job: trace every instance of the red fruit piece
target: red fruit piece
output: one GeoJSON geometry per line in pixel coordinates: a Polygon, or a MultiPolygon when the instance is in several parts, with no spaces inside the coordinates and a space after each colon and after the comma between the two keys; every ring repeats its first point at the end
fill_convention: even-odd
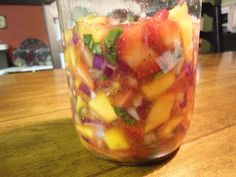
{"type": "Polygon", "coordinates": [[[155,18],[154,18],[147,21],[145,26],[149,45],[160,55],[165,51],[170,50],[172,50],[176,41],[181,41],[179,25],[175,21],[167,20],[159,21],[161,20],[155,20],[155,18]]]}
{"type": "Polygon", "coordinates": [[[167,20],[169,15],[169,11],[167,9],[163,9],[163,10],[156,12],[153,17],[154,17],[154,19],[162,21],[165,20],[167,20]]]}
{"type": "Polygon", "coordinates": [[[146,32],[145,34],[144,27],[145,21],[142,23],[138,23],[130,25],[125,26],[123,32],[116,42],[116,47],[119,61],[120,60],[122,60],[127,63],[127,64],[136,74],[138,78],[142,78],[150,75],[159,71],[160,69],[155,60],[158,56],[156,52],[148,46],[148,42],[146,36],[146,32]]]}

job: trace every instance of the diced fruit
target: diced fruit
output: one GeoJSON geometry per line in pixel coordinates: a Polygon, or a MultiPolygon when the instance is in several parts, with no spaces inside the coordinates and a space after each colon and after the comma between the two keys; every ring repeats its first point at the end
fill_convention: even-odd
{"type": "Polygon", "coordinates": [[[76,107],[77,112],[80,112],[81,111],[81,107],[82,109],[85,105],[84,101],[82,100],[80,96],[77,96],[76,107]]]}
{"type": "Polygon", "coordinates": [[[172,20],[180,20],[180,21],[188,15],[188,9],[187,4],[185,1],[183,4],[179,4],[169,11],[169,19],[172,20]]]}
{"type": "Polygon", "coordinates": [[[150,75],[160,70],[159,66],[158,65],[155,61],[155,60],[158,56],[156,52],[150,48],[149,49],[147,41],[145,41],[145,36],[143,35],[146,35],[143,30],[143,24],[141,23],[138,23],[134,24],[125,26],[123,32],[117,40],[116,43],[116,47],[118,54],[118,59],[123,61],[127,63],[130,68],[136,73],[139,78],[142,78],[150,75]]]}
{"type": "Polygon", "coordinates": [[[119,90],[121,87],[120,82],[116,81],[112,82],[112,89],[115,91],[119,90]]]}
{"type": "Polygon", "coordinates": [[[186,60],[192,60],[193,56],[193,24],[192,17],[190,16],[186,16],[186,17],[180,20],[179,23],[181,34],[181,38],[184,50],[186,60]]]}
{"type": "Polygon", "coordinates": [[[72,65],[71,62],[69,50],[68,48],[70,47],[66,47],[64,51],[64,56],[67,68],[71,70],[72,65]]]}
{"type": "Polygon", "coordinates": [[[90,108],[94,111],[100,116],[99,119],[102,119],[106,122],[111,122],[117,119],[118,118],[107,96],[103,93],[98,93],[95,98],[90,100],[88,104],[89,104],[90,108]]]}
{"type": "Polygon", "coordinates": [[[78,21],[80,22],[84,22],[88,24],[99,24],[104,25],[108,23],[108,18],[104,16],[95,16],[91,15],[89,16],[83,17],[79,17],[78,21]]]}
{"type": "Polygon", "coordinates": [[[114,96],[113,94],[111,99],[113,104],[114,105],[118,107],[126,107],[132,104],[132,102],[135,96],[135,92],[131,89],[125,89],[120,91],[118,91],[114,96]]]}
{"type": "Polygon", "coordinates": [[[122,129],[116,128],[111,128],[113,129],[109,129],[105,131],[104,135],[104,139],[106,143],[109,148],[109,149],[114,150],[121,150],[128,149],[129,147],[128,141],[127,141],[123,132],[122,129]]]}
{"type": "Polygon", "coordinates": [[[94,40],[94,42],[101,42],[101,41],[106,35],[108,31],[108,29],[107,25],[108,19],[105,17],[100,17],[90,16],[88,17],[82,17],[77,21],[77,25],[78,33],[81,39],[83,39],[84,34],[92,34],[92,36],[94,40]]]}
{"type": "Polygon", "coordinates": [[[93,127],[84,125],[78,125],[80,124],[76,125],[76,128],[83,137],[84,135],[84,137],[92,139],[94,136],[94,131],[93,127]]]}
{"type": "Polygon", "coordinates": [[[161,76],[146,84],[141,87],[142,91],[146,97],[150,100],[153,100],[159,96],[163,93],[173,84],[175,80],[175,76],[173,72],[168,72],[170,73],[164,74],[161,76]]]}
{"type": "Polygon", "coordinates": [[[188,13],[188,8],[186,3],[185,1],[182,5],[180,4],[175,7],[171,10],[169,12],[169,19],[172,20],[176,20],[178,23],[180,27],[181,37],[182,43],[184,48],[185,56],[187,60],[191,60],[193,56],[192,57],[193,47],[193,43],[192,45],[193,37],[193,22],[192,18],[188,13]]]}
{"type": "Polygon", "coordinates": [[[167,138],[171,137],[172,134],[175,129],[184,118],[185,117],[179,116],[178,116],[171,118],[171,119],[164,124],[164,125],[159,128],[158,127],[158,131],[157,133],[159,137],[163,138],[167,138]]]}
{"type": "Polygon", "coordinates": [[[156,13],[155,14],[154,16],[153,16],[155,20],[164,21],[162,20],[167,20],[169,15],[169,11],[166,9],[162,9],[164,10],[159,11],[156,13]]]}
{"type": "Polygon", "coordinates": [[[165,51],[174,49],[174,45],[176,41],[181,41],[180,32],[180,28],[177,22],[175,21],[168,20],[162,21],[155,21],[155,19],[149,19],[146,24],[145,29],[147,36],[149,45],[160,55],[165,51]]]}
{"type": "Polygon", "coordinates": [[[75,87],[78,88],[79,88],[80,84],[82,83],[80,79],[78,78],[76,78],[75,81],[75,87]]]}
{"type": "Polygon", "coordinates": [[[166,122],[169,119],[174,102],[174,95],[172,94],[165,94],[158,98],[152,105],[149,113],[147,119],[145,127],[145,132],[148,132],[152,130],[166,122]]]}
{"type": "Polygon", "coordinates": [[[95,85],[93,80],[88,72],[88,69],[83,60],[83,59],[80,54],[78,50],[78,49],[73,46],[68,46],[68,50],[72,65],[76,70],[78,75],[79,75],[81,79],[90,89],[94,89],[95,85]]]}
{"type": "Polygon", "coordinates": [[[64,34],[65,44],[68,45],[71,43],[72,39],[73,33],[72,29],[68,29],[64,31],[64,34]]]}

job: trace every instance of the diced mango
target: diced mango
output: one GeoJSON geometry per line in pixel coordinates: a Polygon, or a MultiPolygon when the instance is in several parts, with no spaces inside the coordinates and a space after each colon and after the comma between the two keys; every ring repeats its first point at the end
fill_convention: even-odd
{"type": "Polygon", "coordinates": [[[81,79],[90,89],[94,89],[95,85],[93,80],[88,72],[88,69],[86,65],[82,59],[82,58],[78,50],[80,49],[78,49],[73,46],[69,46],[67,47],[69,54],[72,65],[76,70],[78,75],[79,75],[81,79]]]}
{"type": "Polygon", "coordinates": [[[84,101],[82,100],[80,96],[77,96],[76,107],[76,111],[79,112],[80,112],[81,108],[83,108],[85,105],[84,101]]]}
{"type": "Polygon", "coordinates": [[[174,130],[184,118],[183,116],[177,116],[172,118],[168,121],[162,126],[158,129],[158,133],[157,133],[159,137],[166,138],[170,137],[172,133],[174,130]]]}
{"type": "Polygon", "coordinates": [[[169,19],[172,20],[176,20],[178,23],[180,27],[181,38],[183,47],[184,49],[185,57],[187,60],[191,60],[192,59],[193,49],[192,41],[193,39],[193,22],[192,18],[188,13],[188,9],[187,4],[185,1],[182,5],[178,5],[169,11],[169,19]]]}
{"type": "Polygon", "coordinates": [[[172,72],[168,72],[170,73],[165,74],[162,76],[155,79],[149,83],[146,84],[141,87],[142,91],[146,97],[150,100],[153,100],[159,96],[163,93],[174,83],[175,79],[175,74],[172,72]]]}
{"type": "Polygon", "coordinates": [[[64,37],[66,46],[67,45],[71,42],[73,34],[73,33],[72,29],[68,29],[64,31],[64,37]]]}
{"type": "Polygon", "coordinates": [[[122,129],[118,128],[111,128],[113,129],[109,129],[105,131],[104,136],[104,140],[109,148],[109,149],[114,150],[121,150],[128,149],[129,147],[129,145],[126,138],[125,137],[124,132],[123,134],[122,129]]]}
{"type": "Polygon", "coordinates": [[[189,16],[187,16],[179,21],[179,23],[181,35],[182,44],[184,49],[185,58],[188,60],[192,60],[193,56],[193,22],[192,17],[188,15],[189,16]]]}
{"type": "Polygon", "coordinates": [[[69,50],[67,46],[64,51],[64,55],[65,61],[67,65],[71,65],[70,56],[69,50]]]}
{"type": "Polygon", "coordinates": [[[94,138],[94,133],[95,135],[94,128],[93,127],[84,125],[78,125],[80,124],[76,125],[76,128],[81,135],[87,138],[91,138],[90,139],[94,138]]]}
{"type": "Polygon", "coordinates": [[[88,104],[91,109],[100,116],[100,119],[104,120],[106,122],[111,122],[117,119],[118,118],[107,96],[103,93],[98,93],[95,98],[90,100],[88,104]]]}
{"type": "Polygon", "coordinates": [[[165,94],[157,99],[153,104],[149,112],[146,123],[145,128],[145,132],[146,132],[150,131],[166,122],[169,119],[174,102],[174,95],[172,94],[165,94]]]}
{"type": "Polygon", "coordinates": [[[75,81],[75,87],[78,88],[79,88],[80,84],[81,84],[81,80],[78,78],[76,78],[75,81]]]}
{"type": "Polygon", "coordinates": [[[185,2],[182,4],[183,5],[179,4],[169,11],[169,14],[168,19],[173,20],[178,20],[183,18],[187,16],[188,14],[188,10],[187,3],[185,2]]]}
{"type": "Polygon", "coordinates": [[[104,17],[88,16],[86,17],[80,17],[77,22],[77,27],[79,36],[83,39],[83,35],[86,34],[92,34],[93,38],[95,42],[101,42],[101,41],[105,36],[107,34],[108,30],[107,26],[108,20],[106,17],[104,17]]]}
{"type": "Polygon", "coordinates": [[[104,16],[98,16],[88,15],[90,16],[83,17],[79,17],[78,20],[80,22],[84,22],[88,24],[99,24],[104,25],[108,23],[108,18],[104,16]]]}

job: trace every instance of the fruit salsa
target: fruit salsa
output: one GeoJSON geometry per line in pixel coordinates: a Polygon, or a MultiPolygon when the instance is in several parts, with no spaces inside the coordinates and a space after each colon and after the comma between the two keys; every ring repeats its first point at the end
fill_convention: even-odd
{"type": "Polygon", "coordinates": [[[117,161],[129,163],[140,163],[165,156],[178,148],[189,126],[193,108],[196,70],[196,63],[198,48],[198,36],[199,29],[196,17],[190,16],[186,1],[169,10],[165,9],[161,10],[149,17],[137,17],[127,14],[124,20],[119,20],[115,17],[90,15],[77,18],[73,28],[64,30],[65,42],[65,56],[69,85],[71,92],[71,100],[73,115],[73,120],[82,142],[88,149],[98,155],[117,161]]]}

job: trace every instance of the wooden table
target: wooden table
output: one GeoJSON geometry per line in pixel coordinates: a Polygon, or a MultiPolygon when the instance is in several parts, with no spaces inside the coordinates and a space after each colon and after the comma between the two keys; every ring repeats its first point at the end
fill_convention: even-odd
{"type": "Polygon", "coordinates": [[[34,73],[13,74],[0,77],[0,177],[59,177],[63,176],[74,177],[139,177],[144,176],[155,177],[236,177],[236,52],[228,52],[221,54],[203,55],[199,57],[199,65],[198,80],[194,115],[190,129],[186,138],[180,149],[174,158],[164,163],[145,166],[120,166],[115,163],[95,158],[86,151],[79,141],[71,121],[71,116],[65,75],[64,71],[59,70],[38,72],[34,73]]]}

